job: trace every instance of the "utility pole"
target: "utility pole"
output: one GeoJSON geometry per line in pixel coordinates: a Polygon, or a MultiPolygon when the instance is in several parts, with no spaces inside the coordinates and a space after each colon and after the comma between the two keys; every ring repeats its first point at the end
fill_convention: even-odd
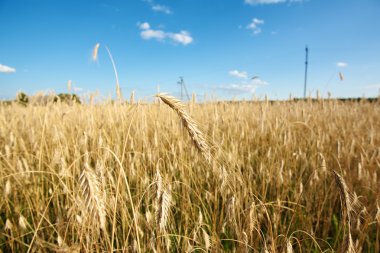
{"type": "Polygon", "coordinates": [[[180,81],[177,82],[177,85],[178,83],[181,87],[181,101],[183,101],[183,84],[184,80],[183,82],[183,77],[180,77],[180,81]]]}
{"type": "Polygon", "coordinates": [[[308,47],[306,44],[305,51],[306,55],[305,66],[305,71],[304,86],[304,98],[306,98],[307,81],[307,77],[308,65],[308,47]]]}
{"type": "Polygon", "coordinates": [[[179,84],[181,87],[181,101],[183,101],[183,91],[185,91],[186,96],[189,101],[190,99],[190,98],[186,87],[184,82],[183,77],[178,77],[181,79],[176,83],[179,84]]]}

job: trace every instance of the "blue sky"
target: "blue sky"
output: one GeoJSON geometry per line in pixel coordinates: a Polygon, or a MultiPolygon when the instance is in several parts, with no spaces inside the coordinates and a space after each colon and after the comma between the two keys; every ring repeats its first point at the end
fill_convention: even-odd
{"type": "Polygon", "coordinates": [[[189,93],[196,93],[200,96],[216,97],[221,99],[262,97],[266,94],[273,99],[287,98],[291,92],[295,96],[303,96],[305,45],[309,45],[309,62],[308,93],[318,90],[325,94],[329,91],[336,97],[378,96],[380,88],[380,0],[170,0],[96,0],[88,1],[66,0],[0,0],[0,98],[11,98],[20,90],[30,94],[43,91],[67,92],[67,82],[72,79],[72,87],[81,95],[98,91],[102,98],[115,97],[115,77],[105,46],[109,48],[115,61],[123,94],[126,98],[134,90],[137,97],[147,99],[156,93],[158,84],[161,91],[180,96],[180,88],[177,83],[179,76],[183,76],[189,93]],[[97,62],[92,61],[92,51],[96,43],[100,43],[97,62]],[[340,81],[339,72],[345,77],[340,81]],[[260,78],[251,79],[254,75],[260,78]]]}

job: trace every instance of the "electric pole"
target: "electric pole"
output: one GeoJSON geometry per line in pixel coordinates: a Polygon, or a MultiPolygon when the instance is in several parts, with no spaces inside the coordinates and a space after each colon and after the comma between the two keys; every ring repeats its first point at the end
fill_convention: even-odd
{"type": "Polygon", "coordinates": [[[180,76],[180,80],[176,83],[179,84],[181,87],[181,101],[183,101],[183,91],[185,91],[186,96],[189,101],[190,99],[185,83],[182,76],[181,78],[180,76]]]}
{"type": "Polygon", "coordinates": [[[308,65],[308,47],[306,44],[305,51],[306,55],[305,66],[305,71],[304,86],[304,98],[306,98],[307,81],[307,77],[308,65]]]}
{"type": "Polygon", "coordinates": [[[179,84],[181,87],[181,101],[183,101],[183,81],[184,83],[183,78],[184,77],[180,77],[180,80],[176,83],[179,84]]]}

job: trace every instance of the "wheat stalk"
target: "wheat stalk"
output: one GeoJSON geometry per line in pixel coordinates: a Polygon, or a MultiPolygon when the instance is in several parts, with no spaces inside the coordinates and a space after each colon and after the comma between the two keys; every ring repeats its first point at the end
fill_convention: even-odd
{"type": "Polygon", "coordinates": [[[20,227],[22,230],[26,230],[27,228],[28,223],[25,217],[21,214],[20,215],[18,223],[20,227]]]}
{"type": "Polygon", "coordinates": [[[287,246],[286,244],[287,247],[286,248],[286,253],[293,253],[294,252],[293,249],[290,239],[287,239],[286,242],[287,246]]]}
{"type": "Polygon", "coordinates": [[[351,213],[353,210],[353,205],[349,192],[348,188],[343,178],[335,171],[333,171],[335,177],[335,181],[339,192],[342,208],[342,215],[344,223],[347,224],[348,230],[347,236],[346,236],[345,240],[345,244],[343,248],[343,252],[351,253],[356,251],[355,250],[353,243],[351,231],[351,213]]]}
{"type": "MultiPolygon", "coordinates": [[[[106,45],[105,48],[107,52],[113,67],[115,77],[116,81],[116,92],[117,98],[120,102],[122,98],[120,83],[119,85],[119,80],[117,71],[115,63],[112,55],[109,48],[106,45]]],[[[98,52],[100,45],[101,44],[97,43],[94,48],[93,51],[93,61],[97,61],[98,57],[98,52]]]]}
{"type": "Polygon", "coordinates": [[[120,88],[118,75],[115,63],[112,55],[108,47],[106,45],[105,47],[106,49],[112,64],[113,68],[116,81],[116,94],[119,101],[120,101],[122,97],[121,93],[121,89],[120,88]]]}
{"type": "Polygon", "coordinates": [[[172,96],[168,96],[167,94],[160,93],[155,96],[161,99],[161,100],[176,112],[181,119],[185,128],[186,128],[196,148],[200,151],[210,165],[212,161],[211,151],[210,147],[205,138],[203,134],[199,129],[196,123],[188,114],[185,110],[185,106],[181,102],[181,101],[172,96]]]}
{"type": "Polygon", "coordinates": [[[166,230],[167,223],[169,215],[169,213],[171,202],[171,197],[170,193],[166,190],[163,190],[158,199],[157,198],[157,203],[156,222],[157,224],[161,233],[164,233],[166,230]]]}
{"type": "Polygon", "coordinates": [[[13,225],[11,221],[8,219],[7,218],[4,226],[4,229],[5,231],[10,230],[10,232],[13,228],[13,225]]]}
{"type": "Polygon", "coordinates": [[[67,85],[68,91],[70,94],[72,87],[72,80],[68,80],[67,85]]]}
{"type": "Polygon", "coordinates": [[[205,229],[202,228],[203,239],[205,243],[205,246],[206,252],[209,252],[209,250],[212,244],[211,239],[207,232],[206,233],[205,229]]]}
{"type": "Polygon", "coordinates": [[[132,91],[130,97],[130,103],[132,106],[135,102],[135,98],[134,100],[135,95],[135,91],[132,91]]]}
{"type": "Polygon", "coordinates": [[[156,222],[160,232],[165,232],[169,215],[169,213],[171,202],[171,197],[170,193],[166,190],[161,176],[159,170],[157,170],[156,179],[156,222]]]}
{"type": "Polygon", "coordinates": [[[90,167],[86,162],[79,179],[80,181],[80,185],[82,192],[86,209],[89,215],[97,214],[99,220],[100,228],[105,231],[106,227],[106,216],[105,203],[103,195],[100,189],[100,184],[96,175],[94,171],[90,167]]]}
{"type": "Polygon", "coordinates": [[[94,48],[93,51],[93,56],[92,57],[93,61],[97,61],[98,57],[98,50],[100,46],[100,45],[101,44],[97,43],[94,48]]]}
{"type": "Polygon", "coordinates": [[[4,194],[2,195],[4,195],[4,199],[5,199],[10,195],[12,190],[11,187],[11,183],[9,179],[8,179],[5,184],[4,190],[4,194]]]}

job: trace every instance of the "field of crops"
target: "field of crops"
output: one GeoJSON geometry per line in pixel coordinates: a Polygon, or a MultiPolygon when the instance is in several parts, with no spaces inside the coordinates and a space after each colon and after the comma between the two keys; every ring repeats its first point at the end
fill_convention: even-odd
{"type": "Polygon", "coordinates": [[[380,252],[380,103],[367,101],[345,102],[333,100],[269,102],[201,103],[181,104],[173,98],[164,95],[153,104],[123,104],[69,105],[57,103],[47,106],[0,105],[0,252],[342,252],[380,252]]]}

